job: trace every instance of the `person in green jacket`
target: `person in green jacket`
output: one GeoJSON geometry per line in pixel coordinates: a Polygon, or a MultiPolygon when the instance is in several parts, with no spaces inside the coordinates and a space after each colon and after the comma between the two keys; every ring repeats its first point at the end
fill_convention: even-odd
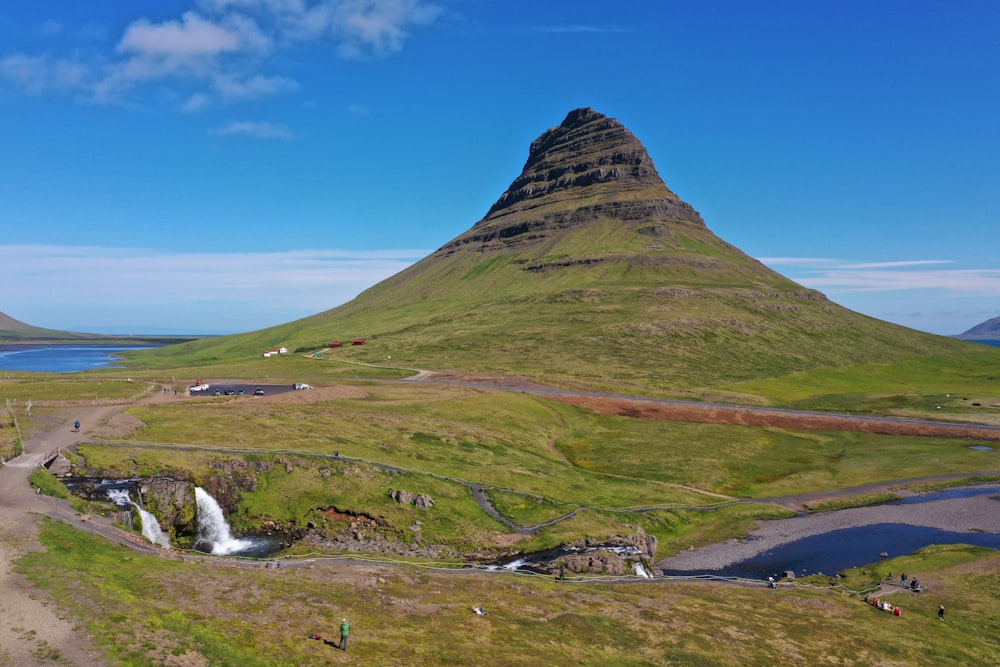
{"type": "Polygon", "coordinates": [[[340,649],[343,651],[347,652],[349,634],[350,632],[350,624],[345,617],[340,627],[340,636],[341,634],[340,649]]]}

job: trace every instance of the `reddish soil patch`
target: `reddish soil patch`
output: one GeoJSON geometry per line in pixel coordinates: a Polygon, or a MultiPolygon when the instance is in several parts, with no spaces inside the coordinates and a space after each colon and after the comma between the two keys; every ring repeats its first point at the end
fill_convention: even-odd
{"type": "Polygon", "coordinates": [[[686,405],[654,402],[640,399],[615,399],[558,395],[551,395],[555,400],[589,409],[599,414],[617,415],[642,419],[757,426],[795,429],[849,431],[895,435],[906,435],[972,439],[995,441],[1000,440],[1000,431],[975,425],[951,423],[920,423],[832,414],[804,413],[776,409],[744,408],[737,406],[707,405],[694,403],[686,405]]]}

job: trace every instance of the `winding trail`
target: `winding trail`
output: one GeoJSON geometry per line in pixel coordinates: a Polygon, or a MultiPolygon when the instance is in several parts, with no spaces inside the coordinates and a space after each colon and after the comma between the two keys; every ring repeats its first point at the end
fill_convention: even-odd
{"type": "Polygon", "coordinates": [[[39,591],[23,577],[13,570],[13,563],[18,559],[39,549],[38,535],[41,516],[48,515],[79,525],[87,523],[88,517],[78,517],[66,502],[36,493],[26,478],[38,467],[49,452],[70,446],[85,439],[95,424],[122,410],[126,406],[108,406],[74,410],[74,416],[65,415],[56,428],[33,437],[24,443],[24,453],[0,468],[0,612],[5,621],[0,626],[0,665],[23,666],[52,665],[56,656],[64,663],[81,667],[98,666],[105,663],[95,645],[74,619],[60,617],[53,606],[39,598],[39,591]],[[72,423],[77,417],[84,423],[80,433],[74,432],[72,423]]]}
{"type": "MultiPolygon", "coordinates": [[[[38,538],[41,519],[46,516],[67,522],[83,530],[98,534],[141,551],[154,551],[151,547],[113,527],[110,519],[78,514],[67,501],[36,493],[27,478],[54,451],[67,448],[84,441],[107,420],[131,406],[124,404],[94,407],[75,407],[57,412],[58,425],[47,431],[36,434],[23,443],[23,454],[0,467],[0,606],[0,616],[5,620],[0,625],[0,667],[33,667],[57,663],[85,667],[97,667],[106,663],[97,647],[75,619],[60,616],[56,607],[44,599],[45,594],[12,569],[15,561],[40,549],[38,538]],[[74,432],[73,421],[81,421],[81,432],[74,432]]],[[[173,399],[157,391],[139,401],[143,404],[162,402],[173,399]]]]}

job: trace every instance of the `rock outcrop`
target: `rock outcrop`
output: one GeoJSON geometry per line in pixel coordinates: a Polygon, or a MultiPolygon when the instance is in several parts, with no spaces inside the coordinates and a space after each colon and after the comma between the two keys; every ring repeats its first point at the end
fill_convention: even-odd
{"type": "Polygon", "coordinates": [[[398,503],[403,504],[408,504],[413,505],[419,509],[427,510],[435,505],[430,496],[425,494],[416,494],[403,490],[390,490],[388,496],[398,503]]]}
{"type": "Polygon", "coordinates": [[[144,509],[155,515],[160,523],[161,528],[173,535],[192,532],[196,529],[197,504],[195,498],[195,486],[192,482],[158,478],[140,480],[136,488],[136,492],[144,509]]]}

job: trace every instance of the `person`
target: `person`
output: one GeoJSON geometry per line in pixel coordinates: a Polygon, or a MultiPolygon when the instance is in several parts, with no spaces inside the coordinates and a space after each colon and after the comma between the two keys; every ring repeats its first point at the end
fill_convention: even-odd
{"type": "Polygon", "coordinates": [[[944,619],[945,609],[943,604],[939,605],[938,614],[939,621],[944,619]]]}
{"type": "Polygon", "coordinates": [[[565,580],[565,574],[566,568],[565,563],[561,563],[560,566],[559,574],[558,579],[561,580],[565,580]]]}
{"type": "Polygon", "coordinates": [[[344,618],[340,627],[340,636],[341,634],[340,649],[343,651],[347,652],[349,634],[350,632],[350,624],[346,618],[344,618]]]}
{"type": "Polygon", "coordinates": [[[776,584],[775,580],[773,576],[769,576],[768,579],[768,584],[769,588],[773,589],[776,588],[776,584]]]}
{"type": "Polygon", "coordinates": [[[901,584],[900,582],[901,587],[905,588],[907,585],[907,581],[908,577],[906,573],[905,572],[901,575],[900,580],[901,584]]]}
{"type": "Polygon", "coordinates": [[[74,423],[74,428],[76,432],[79,432],[80,430],[80,421],[78,420],[77,419],[74,423]]]}

